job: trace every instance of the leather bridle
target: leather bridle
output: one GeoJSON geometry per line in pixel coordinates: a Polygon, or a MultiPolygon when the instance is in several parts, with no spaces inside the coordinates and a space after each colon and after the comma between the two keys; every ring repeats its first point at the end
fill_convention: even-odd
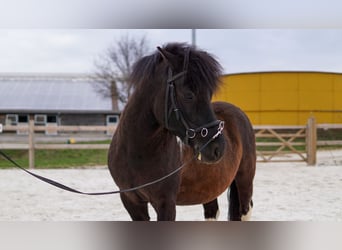
{"type": "Polygon", "coordinates": [[[203,138],[207,137],[209,133],[209,129],[213,129],[213,128],[217,127],[217,133],[213,136],[217,137],[221,133],[224,128],[224,121],[219,120],[215,120],[206,124],[202,125],[198,127],[192,128],[186,120],[176,101],[176,95],[175,84],[176,80],[182,77],[184,85],[184,80],[186,75],[189,62],[190,49],[188,47],[185,52],[183,67],[183,71],[175,75],[174,75],[171,67],[168,68],[168,76],[166,89],[165,100],[165,129],[171,130],[169,126],[169,120],[172,113],[174,113],[176,119],[185,129],[185,137],[182,139],[185,144],[189,144],[190,140],[195,138],[197,134],[200,134],[203,138]]]}

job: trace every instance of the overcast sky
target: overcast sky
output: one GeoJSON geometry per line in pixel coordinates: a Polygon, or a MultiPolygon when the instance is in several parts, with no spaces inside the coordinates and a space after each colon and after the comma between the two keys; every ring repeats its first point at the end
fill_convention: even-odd
{"type": "MultiPolygon", "coordinates": [[[[225,73],[260,71],[295,70],[342,72],[342,29],[228,29],[213,29],[209,30],[197,29],[196,34],[196,45],[201,48],[215,55],[224,68],[225,73]]],[[[90,73],[94,72],[94,60],[109,46],[122,36],[127,34],[133,37],[140,37],[145,35],[149,42],[152,49],[168,42],[186,42],[191,43],[191,29],[185,29],[145,29],[134,30],[102,29],[0,29],[0,73],[9,72],[61,72],[90,73]]]]}

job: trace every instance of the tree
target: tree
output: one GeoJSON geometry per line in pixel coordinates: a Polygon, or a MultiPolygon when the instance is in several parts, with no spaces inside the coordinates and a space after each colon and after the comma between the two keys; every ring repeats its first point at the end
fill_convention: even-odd
{"type": "Polygon", "coordinates": [[[118,102],[125,105],[129,97],[131,91],[128,80],[131,73],[133,64],[139,59],[149,52],[149,45],[145,36],[138,38],[133,38],[126,34],[114,43],[94,62],[96,70],[96,77],[101,81],[95,81],[94,87],[96,91],[106,98],[110,97],[112,101],[112,110],[119,111],[119,106],[118,102]]]}

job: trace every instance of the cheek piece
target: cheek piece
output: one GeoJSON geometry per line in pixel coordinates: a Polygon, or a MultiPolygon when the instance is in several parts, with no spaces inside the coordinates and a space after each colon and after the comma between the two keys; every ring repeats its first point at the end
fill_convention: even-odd
{"type": "Polygon", "coordinates": [[[224,128],[224,121],[219,120],[215,120],[206,124],[200,126],[196,128],[191,128],[185,118],[181,111],[178,107],[176,100],[175,85],[175,81],[183,76],[183,84],[184,82],[184,76],[186,75],[187,71],[190,50],[187,50],[185,54],[186,55],[184,59],[183,71],[175,75],[174,76],[171,67],[169,67],[168,72],[168,77],[166,90],[165,97],[165,128],[170,130],[169,123],[169,119],[172,113],[175,115],[177,122],[181,124],[185,129],[185,137],[182,138],[182,140],[185,144],[189,145],[190,140],[195,138],[197,134],[204,138],[208,136],[210,129],[215,129],[217,126],[217,131],[210,140],[210,142],[220,135],[224,128]]]}

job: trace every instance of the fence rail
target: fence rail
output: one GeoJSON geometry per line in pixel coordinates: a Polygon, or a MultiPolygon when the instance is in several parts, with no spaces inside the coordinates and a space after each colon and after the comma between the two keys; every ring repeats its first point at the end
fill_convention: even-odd
{"type": "Polygon", "coordinates": [[[283,156],[290,154],[297,156],[290,159],[286,159],[286,161],[308,161],[308,155],[306,150],[307,141],[303,139],[307,137],[306,131],[307,131],[305,126],[291,126],[287,127],[283,126],[274,126],[270,127],[260,126],[255,126],[254,128],[255,132],[257,151],[258,160],[266,162],[273,161],[284,161],[283,156]]]}
{"type": "Polygon", "coordinates": [[[35,132],[48,132],[52,134],[59,132],[106,132],[110,134],[114,133],[116,126],[38,126],[34,125],[34,120],[30,118],[28,125],[20,125],[14,126],[8,125],[2,126],[2,131],[15,131],[20,134],[28,134],[28,144],[18,143],[0,143],[0,149],[19,149],[28,150],[29,156],[29,168],[33,169],[35,165],[35,150],[46,149],[108,149],[110,145],[106,144],[61,144],[35,143],[35,132]]]}
{"type": "MultiPolygon", "coordinates": [[[[317,140],[317,129],[342,129],[342,124],[322,124],[316,125],[315,118],[311,117],[308,121],[306,126],[254,126],[257,150],[257,160],[265,162],[276,161],[305,161],[309,165],[316,165],[316,150],[317,146],[328,145],[342,145],[342,140],[317,140]]],[[[12,126],[6,125],[2,127],[3,132],[10,131],[16,131],[20,130],[21,133],[25,132],[28,137],[27,143],[0,143],[0,149],[17,149],[28,150],[29,154],[29,167],[34,169],[34,160],[35,150],[49,149],[108,149],[110,144],[73,144],[39,143],[35,141],[36,132],[42,132],[53,129],[53,131],[62,132],[99,132],[114,133],[116,126],[56,126],[52,127],[44,126],[35,126],[33,120],[30,120],[28,125],[12,126]]]]}
{"type": "MultiPolygon", "coordinates": [[[[341,146],[342,144],[342,140],[318,140],[317,142],[317,146],[341,146]]],[[[327,130],[331,129],[335,129],[342,130],[342,124],[318,124],[317,127],[317,129],[327,130]]]]}

